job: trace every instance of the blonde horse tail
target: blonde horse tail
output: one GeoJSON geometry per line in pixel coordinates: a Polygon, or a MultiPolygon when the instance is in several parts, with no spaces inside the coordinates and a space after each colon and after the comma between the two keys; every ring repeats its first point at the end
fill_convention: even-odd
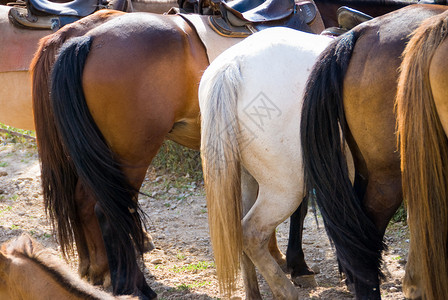
{"type": "Polygon", "coordinates": [[[448,233],[448,169],[448,142],[437,113],[430,85],[429,70],[432,57],[438,46],[444,41],[448,34],[448,19],[445,13],[443,19],[439,16],[431,18],[421,25],[415,32],[404,53],[404,59],[402,64],[396,103],[397,119],[397,125],[399,136],[404,199],[408,202],[408,220],[411,238],[410,251],[413,255],[411,261],[413,270],[420,279],[423,299],[446,299],[448,295],[447,237],[448,233]]]}
{"type": "Polygon", "coordinates": [[[240,264],[240,257],[242,253],[241,202],[241,182],[240,155],[238,143],[239,130],[237,116],[237,104],[238,90],[242,80],[238,64],[234,61],[218,68],[210,68],[205,72],[200,84],[199,95],[201,110],[201,153],[207,199],[210,233],[219,283],[220,291],[230,296],[235,287],[235,279],[238,273],[240,264]]]}

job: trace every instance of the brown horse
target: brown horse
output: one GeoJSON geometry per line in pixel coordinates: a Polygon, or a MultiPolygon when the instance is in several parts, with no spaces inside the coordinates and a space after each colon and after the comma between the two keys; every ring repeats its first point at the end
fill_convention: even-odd
{"type": "Polygon", "coordinates": [[[197,87],[203,71],[209,64],[205,48],[193,28],[181,16],[167,16],[137,13],[125,14],[103,11],[66,27],[43,39],[32,66],[33,74],[33,94],[36,130],[42,167],[42,179],[47,209],[57,229],[59,241],[64,252],[71,252],[75,240],[80,257],[80,273],[89,277],[95,283],[103,283],[109,272],[115,293],[136,293],[152,299],[156,295],[147,285],[137,266],[134,245],[140,252],[143,248],[142,217],[135,199],[149,164],[166,137],[189,148],[198,149],[200,137],[199,109],[197,98],[197,87]],[[71,36],[80,36],[69,41],[62,49],[50,80],[50,70],[55,58],[55,52],[71,36]],[[53,82],[52,99],[48,96],[48,82],[53,82]]]}
{"type": "Polygon", "coordinates": [[[448,83],[448,64],[446,58],[448,54],[448,12],[428,19],[418,28],[405,49],[396,102],[398,131],[401,144],[403,195],[408,204],[408,220],[411,236],[408,262],[413,267],[407,269],[407,276],[403,286],[409,297],[421,296],[425,299],[446,299],[448,295],[448,254],[447,250],[448,230],[448,111],[448,92],[446,88],[448,83]]]}
{"type": "Polygon", "coordinates": [[[361,299],[380,299],[379,285],[380,279],[381,252],[384,248],[383,237],[387,224],[402,201],[400,159],[396,149],[394,102],[397,89],[398,69],[401,62],[401,55],[412,31],[426,18],[439,14],[447,10],[445,6],[429,5],[417,5],[407,7],[357,26],[353,30],[334,41],[321,56],[310,77],[305,97],[301,129],[307,191],[314,191],[330,238],[334,244],[341,269],[347,276],[347,282],[354,285],[357,297],[361,299]],[[356,169],[354,187],[350,183],[340,137],[340,127],[353,155],[356,169]]]}
{"type": "MultiPolygon", "coordinates": [[[[201,71],[207,66],[208,62],[203,46],[194,31],[182,18],[145,14],[123,14],[102,12],[83,20],[87,25],[76,23],[43,40],[38,55],[33,63],[33,93],[35,116],[40,158],[42,162],[42,177],[45,201],[51,217],[55,222],[62,251],[70,251],[75,240],[80,258],[80,274],[88,276],[93,283],[101,283],[110,274],[114,291],[119,294],[142,294],[148,298],[156,298],[155,294],[147,285],[136,261],[134,243],[140,251],[143,247],[142,224],[135,198],[149,164],[167,134],[178,143],[197,149],[199,144],[197,117],[195,82],[199,82],[201,71]],[[89,22],[100,23],[86,38],[94,37],[88,64],[85,65],[83,84],[73,82],[71,86],[85,90],[86,100],[92,115],[83,124],[94,128],[94,132],[82,134],[90,141],[85,144],[100,148],[104,152],[95,158],[109,159],[111,170],[104,170],[83,158],[84,162],[91,165],[75,166],[76,155],[65,144],[55,122],[56,115],[48,98],[47,82],[56,51],[67,37],[72,36],[71,31],[75,31],[77,36],[82,35],[92,28],[89,22]],[[99,175],[83,174],[85,167],[91,171],[99,171],[99,175]],[[99,179],[100,183],[90,183],[88,178],[99,179]],[[95,132],[97,126],[102,132],[102,136],[95,132]],[[129,104],[125,99],[132,99],[133,105],[129,104]],[[114,153],[106,146],[105,139],[114,153]],[[107,194],[99,195],[98,189],[107,194]],[[108,256],[104,255],[104,243],[108,256]]],[[[83,145],[79,137],[73,137],[76,144],[83,145]]],[[[80,153],[95,153],[86,149],[80,153]]]]}
{"type": "Polygon", "coordinates": [[[137,299],[137,297],[123,296],[115,297],[96,287],[90,285],[73,274],[67,265],[64,264],[57,256],[56,252],[46,248],[26,234],[19,236],[1,245],[0,252],[0,299],[42,300],[47,299],[107,299],[111,300],[116,299],[137,299]]]}

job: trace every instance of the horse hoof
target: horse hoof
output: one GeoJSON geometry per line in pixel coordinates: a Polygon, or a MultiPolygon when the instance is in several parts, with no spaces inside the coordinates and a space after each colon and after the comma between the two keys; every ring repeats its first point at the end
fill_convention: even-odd
{"type": "Polygon", "coordinates": [[[292,281],[295,285],[300,287],[303,288],[312,288],[317,287],[317,283],[314,275],[303,275],[301,276],[294,277],[293,276],[292,281]]]}
{"type": "Polygon", "coordinates": [[[145,253],[148,253],[155,249],[155,246],[153,242],[148,240],[145,240],[144,245],[144,249],[143,249],[145,253]]]}
{"type": "Polygon", "coordinates": [[[148,253],[155,249],[155,245],[154,245],[152,237],[149,233],[145,231],[144,234],[144,250],[143,248],[144,253],[148,253]]]}

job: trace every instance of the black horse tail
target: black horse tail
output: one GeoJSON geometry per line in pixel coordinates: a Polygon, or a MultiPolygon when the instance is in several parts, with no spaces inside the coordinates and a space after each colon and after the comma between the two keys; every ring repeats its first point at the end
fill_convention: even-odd
{"type": "MultiPolygon", "coordinates": [[[[69,40],[61,49],[54,65],[51,80],[51,102],[54,113],[55,123],[66,151],[75,168],[81,182],[93,193],[102,212],[101,219],[107,221],[110,231],[114,233],[114,244],[117,248],[113,249],[118,269],[129,274],[129,268],[136,263],[135,246],[142,254],[144,247],[143,222],[145,217],[136,200],[137,191],[128,181],[121,169],[120,164],[115,160],[114,155],[94,121],[89,111],[82,87],[82,76],[85,63],[89,53],[93,38],[88,36],[83,36],[69,40]]],[[[114,280],[120,274],[113,274],[113,266],[110,266],[113,287],[116,287],[114,280]]],[[[126,284],[130,284],[130,279],[126,277],[126,284]]],[[[110,251],[108,255],[110,261],[110,251]]]]}
{"type": "Polygon", "coordinates": [[[301,137],[305,174],[305,184],[307,191],[310,195],[314,194],[323,218],[327,233],[331,241],[334,245],[339,262],[349,281],[355,280],[371,287],[379,284],[381,259],[381,253],[385,246],[382,240],[382,236],[371,219],[367,215],[362,204],[362,195],[357,195],[350,181],[344,149],[345,136],[349,134],[343,107],[343,82],[355,44],[359,36],[358,32],[350,31],[334,41],[320,56],[308,80],[304,98],[301,123],[301,137]]]}

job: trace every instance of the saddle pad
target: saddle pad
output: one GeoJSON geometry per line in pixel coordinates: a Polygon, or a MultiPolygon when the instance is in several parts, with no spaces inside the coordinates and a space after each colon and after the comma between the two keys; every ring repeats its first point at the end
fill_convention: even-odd
{"type": "Polygon", "coordinates": [[[195,14],[180,14],[196,31],[206,49],[208,57],[210,63],[220,54],[227,49],[244,39],[242,38],[227,38],[220,35],[213,30],[209,25],[208,20],[208,16],[203,16],[195,14]]]}
{"type": "Polygon", "coordinates": [[[39,40],[43,37],[52,33],[50,30],[33,30],[19,29],[9,22],[8,17],[8,13],[11,7],[4,6],[0,6],[0,72],[19,71],[25,71],[29,70],[29,66],[34,54],[37,49],[39,40]]]}

